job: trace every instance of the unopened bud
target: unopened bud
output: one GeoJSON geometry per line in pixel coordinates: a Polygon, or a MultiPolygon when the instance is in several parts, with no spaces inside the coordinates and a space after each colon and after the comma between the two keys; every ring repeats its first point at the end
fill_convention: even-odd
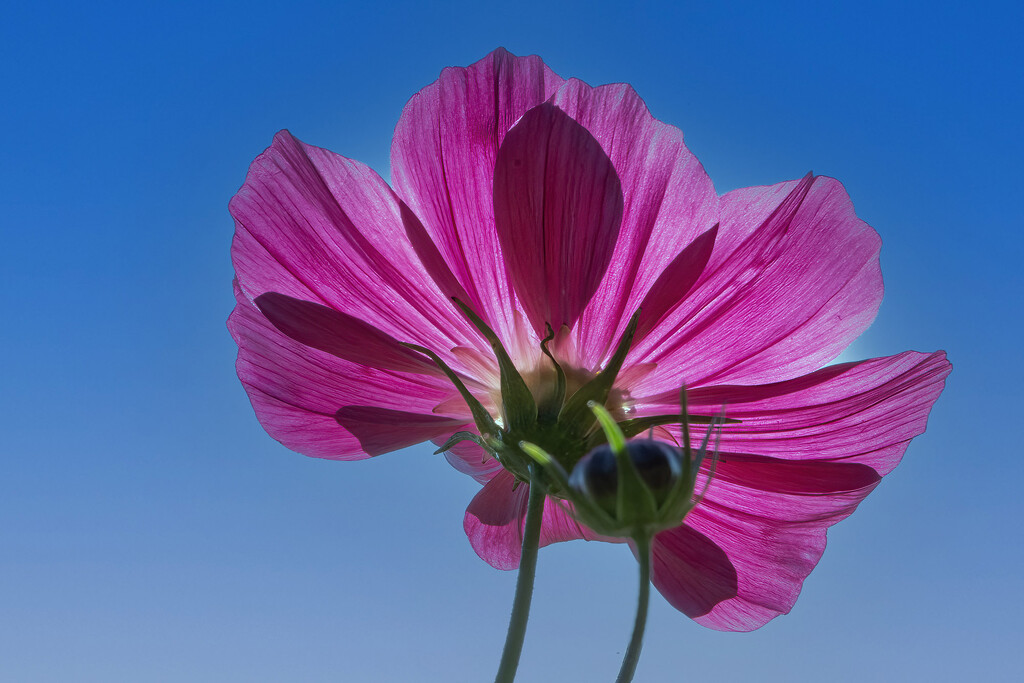
{"type": "MultiPolygon", "coordinates": [[[[666,500],[682,473],[681,452],[667,444],[649,439],[637,439],[626,443],[625,450],[638,475],[651,492],[657,505],[661,506],[666,500]]],[[[606,444],[594,449],[579,461],[570,475],[569,482],[570,488],[579,495],[586,496],[611,516],[616,516],[619,478],[617,459],[612,447],[606,444]]]]}

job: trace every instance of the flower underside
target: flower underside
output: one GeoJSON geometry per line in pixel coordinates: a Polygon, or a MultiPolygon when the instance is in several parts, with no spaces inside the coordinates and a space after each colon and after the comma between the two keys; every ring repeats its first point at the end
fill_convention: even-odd
{"type": "MultiPolygon", "coordinates": [[[[593,86],[557,75],[536,56],[520,57],[499,49],[471,66],[450,68],[406,103],[391,143],[391,185],[362,163],[304,143],[283,130],[255,161],[232,204],[236,307],[227,325],[239,346],[238,373],[261,423],[282,445],[310,456],[346,460],[373,457],[428,440],[440,445],[452,466],[480,482],[462,525],[477,555],[498,569],[520,567],[530,494],[546,487],[539,543],[611,539],[582,517],[571,492],[522,447],[532,443],[565,472],[575,472],[607,438],[587,404],[602,406],[633,445],[653,428],[652,438],[680,451],[699,448],[684,431],[721,436],[721,454],[708,495],[676,526],[653,535],[650,580],[674,607],[709,628],[750,631],[789,611],[825,547],[826,530],[851,514],[922,432],[951,367],[943,352],[912,352],[829,366],[873,321],[883,295],[878,234],[858,216],[841,182],[819,175],[719,194],[677,128],[655,118],[628,84],[593,86]],[[741,422],[716,431],[714,417],[724,403],[741,422]],[[696,417],[681,409],[675,398],[685,380],[696,417]],[[533,469],[542,485],[525,490],[533,469]]],[[[602,496],[599,476],[590,488],[605,512],[619,514],[619,494],[602,496]]],[[[707,460],[700,470],[701,486],[712,468],[707,460]]]]}
{"type": "MultiPolygon", "coordinates": [[[[607,431],[602,429],[591,406],[596,404],[604,408],[626,439],[661,425],[681,423],[682,418],[679,413],[628,419],[627,398],[614,385],[635,333],[640,311],[632,316],[611,357],[602,369],[594,373],[562,365],[548,348],[555,335],[549,323],[540,347],[549,364],[528,373],[529,383],[515,365],[498,336],[471,308],[455,298],[457,305],[491,345],[499,368],[500,400],[496,401],[500,415],[496,419],[468,389],[460,377],[432,350],[413,344],[404,345],[429,357],[451,381],[469,408],[479,433],[461,431],[453,434],[436,452],[443,453],[462,441],[472,441],[493,457],[520,482],[531,482],[530,465],[537,460],[522,444],[529,444],[549,455],[563,472],[568,472],[591,450],[608,442],[607,431]]],[[[544,485],[551,496],[568,498],[564,477],[554,476],[545,468],[544,485]]],[[[719,418],[686,415],[689,423],[711,424],[719,418]]]]}

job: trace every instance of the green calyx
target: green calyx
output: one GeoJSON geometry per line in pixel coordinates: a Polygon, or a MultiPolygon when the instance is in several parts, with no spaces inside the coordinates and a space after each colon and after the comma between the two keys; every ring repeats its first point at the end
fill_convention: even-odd
{"type": "MultiPolygon", "coordinates": [[[[450,380],[470,409],[478,432],[464,431],[455,433],[436,452],[441,453],[464,441],[475,442],[521,482],[531,482],[531,468],[538,473],[549,495],[574,500],[566,475],[589,451],[621,435],[622,442],[654,426],[680,422],[680,415],[624,419],[619,423],[607,410],[597,411],[591,406],[607,406],[616,379],[631,345],[637,326],[639,310],[632,316],[607,364],[589,379],[581,380],[577,371],[571,381],[549,347],[556,335],[549,324],[539,349],[551,364],[541,388],[535,385],[533,390],[516,367],[500,339],[475,311],[456,298],[456,305],[490,345],[498,366],[501,399],[499,415],[492,415],[468,389],[460,377],[434,351],[412,344],[404,345],[429,357],[450,380]]],[[[692,422],[712,423],[718,418],[688,416],[692,422]]],[[[642,488],[628,496],[643,498],[642,488]]],[[[623,486],[632,492],[635,486],[627,481],[623,486]]]]}
{"type": "MultiPolygon", "coordinates": [[[[600,423],[608,444],[604,453],[592,452],[568,474],[546,451],[533,444],[524,443],[520,446],[563,487],[566,499],[573,503],[575,516],[595,532],[607,536],[630,538],[649,538],[659,531],[678,526],[689,511],[700,503],[714,475],[718,446],[717,439],[712,453],[712,461],[700,493],[695,492],[697,477],[708,454],[709,439],[714,430],[719,436],[724,417],[711,418],[711,427],[696,452],[690,447],[685,388],[682,393],[680,422],[683,426],[684,444],[682,449],[675,449],[661,442],[642,440],[628,441],[620,425],[602,405],[592,403],[588,406],[600,423]],[[611,498],[607,484],[593,483],[592,459],[607,454],[607,448],[615,454],[611,498]],[[662,471],[669,474],[656,479],[639,467],[641,461],[636,456],[638,452],[649,452],[654,446],[664,460],[662,471]]],[[[606,464],[596,470],[599,476],[609,476],[606,464]]]]}

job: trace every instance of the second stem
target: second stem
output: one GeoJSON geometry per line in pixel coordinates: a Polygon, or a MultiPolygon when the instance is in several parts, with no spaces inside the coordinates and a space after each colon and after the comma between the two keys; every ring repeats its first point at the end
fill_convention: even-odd
{"type": "Polygon", "coordinates": [[[634,538],[636,546],[640,572],[638,604],[633,633],[626,653],[623,660],[616,683],[630,683],[633,678],[640,656],[647,617],[650,593],[651,539],[648,535],[642,534],[634,538]]]}

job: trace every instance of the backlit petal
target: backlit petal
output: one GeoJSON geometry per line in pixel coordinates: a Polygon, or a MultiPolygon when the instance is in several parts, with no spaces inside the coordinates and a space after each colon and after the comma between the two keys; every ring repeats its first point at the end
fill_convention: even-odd
{"type": "MultiPolygon", "coordinates": [[[[519,566],[529,487],[524,484],[514,487],[514,477],[503,469],[484,485],[468,506],[464,520],[464,529],[476,553],[491,566],[505,570],[515,569],[519,566]]],[[[540,548],[553,543],[578,539],[617,542],[625,542],[625,539],[614,539],[597,535],[577,522],[571,514],[569,503],[549,497],[545,499],[540,538],[540,548]]]]}
{"type": "Polygon", "coordinates": [[[508,130],[530,109],[548,99],[562,82],[537,56],[517,57],[500,48],[468,68],[445,68],[438,80],[410,98],[397,124],[391,150],[392,181],[396,190],[419,217],[453,273],[467,292],[466,302],[508,343],[515,337],[515,305],[494,223],[493,202],[493,173],[498,150],[508,130]]]}
{"type": "MultiPolygon", "coordinates": [[[[610,159],[619,177],[624,200],[622,224],[611,261],[598,288],[574,330],[584,364],[590,369],[596,369],[622,333],[626,323],[664,269],[686,246],[715,223],[718,213],[718,196],[702,166],[686,147],[681,130],[657,120],[651,115],[643,101],[628,84],[615,84],[593,87],[571,78],[555,94],[551,101],[588,130],[600,144],[610,159]]],[[[675,287],[677,296],[683,296],[688,285],[681,281],[675,287]]],[[[701,274],[702,263],[693,275],[701,274]]]]}
{"type": "Polygon", "coordinates": [[[684,523],[676,528],[657,534],[652,542],[652,583],[673,606],[691,618],[699,617],[710,613],[715,606],[736,596],[738,584],[736,571],[725,552],[703,534],[684,523]]]}
{"type": "Polygon", "coordinates": [[[400,341],[408,341],[443,350],[478,338],[449,299],[454,280],[440,272],[440,260],[431,254],[421,225],[378,175],[368,167],[320,148],[305,145],[284,131],[276,136],[272,145],[252,163],[245,183],[229,204],[237,225],[231,253],[240,288],[250,300],[271,291],[328,306],[366,322],[400,341]],[[428,271],[433,271],[443,288],[428,271]]]}
{"type": "Polygon", "coordinates": [[[371,367],[423,374],[441,375],[439,369],[424,356],[400,344],[387,334],[356,318],[323,305],[297,299],[273,291],[256,297],[255,303],[262,313],[278,330],[299,343],[331,354],[340,358],[371,367]]]}
{"type": "Polygon", "coordinates": [[[735,592],[704,613],[692,613],[690,590],[716,590],[727,593],[720,568],[709,572],[705,584],[689,577],[695,572],[686,530],[674,530],[658,536],[673,539],[656,553],[654,582],[670,602],[706,626],[722,630],[753,630],[792,607],[809,572],[813,569],[825,547],[827,528],[851,514],[860,502],[896,464],[912,438],[924,431],[928,413],[950,369],[943,353],[927,354],[909,352],[896,356],[830,367],[797,380],[757,387],[731,386],[692,390],[690,405],[691,412],[713,414],[726,402],[728,416],[742,422],[724,426],[716,474],[702,503],[686,517],[684,527],[697,531],[723,551],[735,573],[735,592]],[[691,583],[681,584],[679,576],[691,583]]]}
{"type": "MultiPolygon", "coordinates": [[[[746,631],[756,629],[777,616],[788,612],[799,594],[803,581],[819,560],[825,546],[825,531],[817,524],[782,524],[714,505],[706,501],[688,515],[685,526],[712,540],[725,554],[735,573],[735,595],[716,604],[707,614],[693,616],[697,622],[717,630],[746,631]]],[[[671,593],[665,596],[672,602],[671,593]]],[[[654,584],[661,589],[657,580],[654,584]]]]}
{"type": "Polygon", "coordinates": [[[573,326],[606,272],[619,230],[622,208],[622,195],[618,176],[600,145],[588,131],[555,106],[544,103],[530,110],[508,133],[499,150],[494,171],[494,205],[496,226],[512,285],[538,337],[544,337],[546,323],[556,330],[563,325],[573,326]]]}
{"type": "Polygon", "coordinates": [[[727,383],[753,384],[788,379],[813,370],[834,358],[865,330],[874,317],[883,295],[878,259],[880,240],[873,229],[857,217],[842,185],[831,178],[809,176],[800,181],[734,191],[721,198],[720,226],[711,258],[697,284],[662,322],[633,348],[629,362],[652,361],[660,366],[654,382],[643,388],[648,392],[667,391],[684,382],[691,386],[727,383]]]}
{"type": "Polygon", "coordinates": [[[924,432],[931,407],[941,392],[951,367],[943,352],[928,354],[910,351],[893,356],[830,366],[806,376],[780,383],[750,387],[736,385],[695,389],[690,394],[691,412],[715,415],[724,405],[728,416],[742,422],[724,426],[721,438],[721,453],[755,454],[794,460],[828,460],[866,464],[884,476],[896,466],[911,439],[924,432]]]}
{"type": "Polygon", "coordinates": [[[348,460],[360,459],[413,444],[453,430],[464,421],[432,415],[432,407],[453,393],[444,380],[430,375],[413,374],[369,368],[300,344],[273,327],[258,309],[236,289],[237,304],[227,324],[239,348],[236,368],[260,422],[270,435],[292,450],[314,457],[348,460]],[[353,409],[365,425],[342,424],[353,417],[353,409]],[[377,428],[384,417],[387,422],[387,429],[377,428]]]}

